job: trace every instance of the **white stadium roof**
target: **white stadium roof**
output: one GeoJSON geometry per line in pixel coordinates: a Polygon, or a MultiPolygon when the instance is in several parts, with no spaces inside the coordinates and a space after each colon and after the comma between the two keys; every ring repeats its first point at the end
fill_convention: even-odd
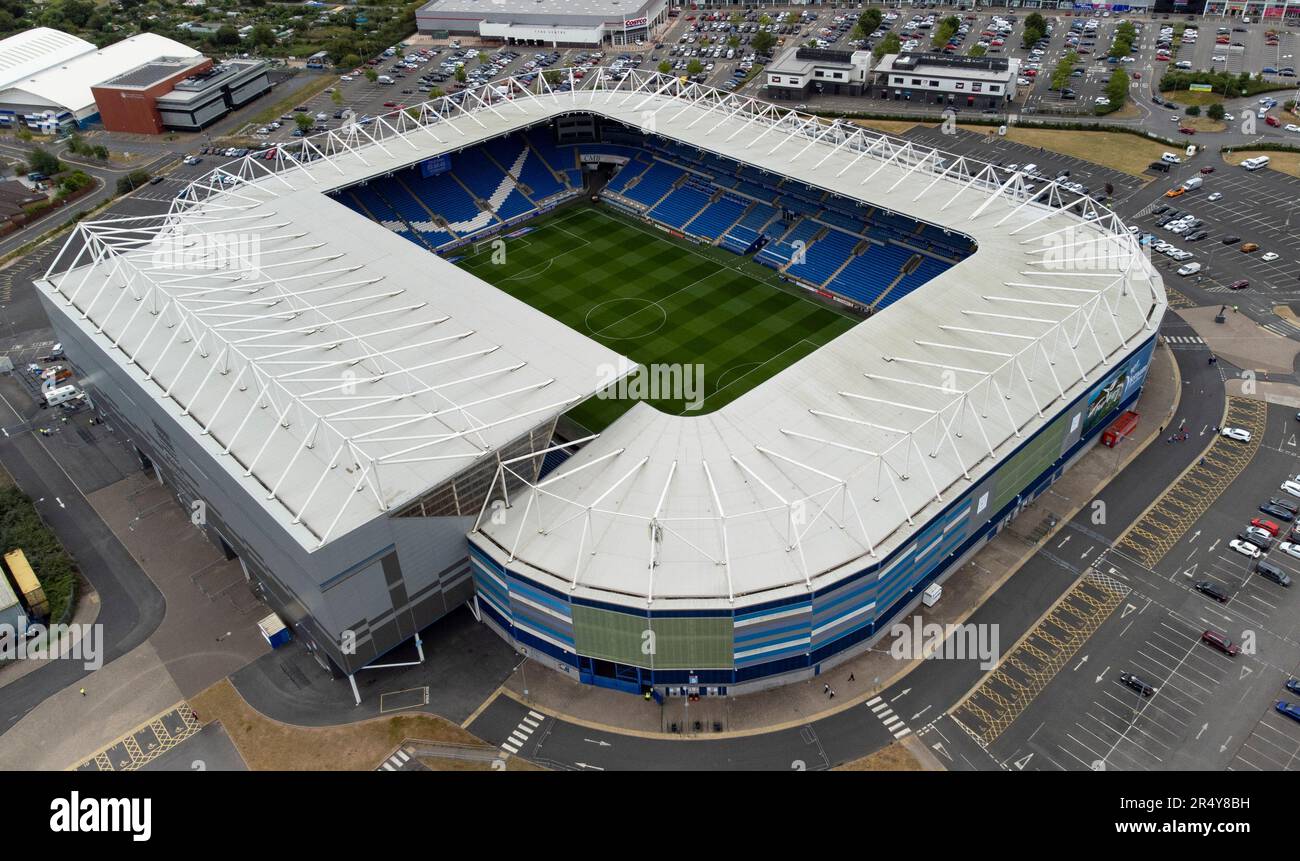
{"type": "Polygon", "coordinates": [[[170,397],[185,426],[270,509],[313,547],[399,504],[530,426],[510,416],[537,416],[595,390],[597,366],[617,356],[322,196],[327,192],[572,111],[592,112],[969,235],[980,248],[963,262],[713,414],[675,417],[638,404],[550,476],[510,500],[518,516],[477,527],[500,558],[535,580],[584,596],[638,606],[719,606],[805,591],[890,552],[1152,334],[1166,305],[1161,280],[1113,212],[1053,184],[1031,200],[1023,176],[839,122],[832,123],[650,72],[610,82],[601,71],[567,93],[553,93],[544,78],[501,101],[486,87],[421,106],[418,119],[403,112],[308,139],[299,151],[281,147],[275,162],[246,159],[230,175],[216,170],[173,206],[169,229],[185,235],[252,229],[262,236],[263,272],[237,288],[229,275],[179,274],[131,261],[159,247],[156,237],[125,257],[104,252],[129,234],[112,222],[80,224],[96,263],[48,279],[58,305],[107,345],[155,397],[170,397]],[[279,363],[292,350],[303,350],[305,375],[364,353],[376,395],[357,401],[352,429],[336,424],[322,445],[322,381],[308,383],[279,363]],[[460,377],[454,401],[475,404],[472,421],[451,405],[417,416],[387,397],[416,382],[375,357],[471,329],[461,347],[418,353],[419,384],[433,386],[460,377]],[[480,350],[485,357],[471,368],[432,364],[445,354],[480,350]],[[407,445],[460,458],[408,464],[407,445]],[[419,422],[417,430],[389,431],[395,420],[419,422]],[[345,322],[366,334],[354,342],[341,328],[345,322]],[[418,434],[434,443],[389,442],[418,434]],[[1078,203],[1090,221],[1062,208],[1078,203]],[[260,390],[270,408],[256,410],[260,390]]]}
{"type": "Polygon", "coordinates": [[[76,36],[46,27],[38,27],[14,35],[0,41],[0,91],[5,90],[14,83],[51,67],[62,64],[74,58],[97,50],[94,44],[76,36]]]}
{"type": "MultiPolygon", "coordinates": [[[[95,102],[91,87],[151,60],[162,58],[190,58],[200,56],[199,52],[181,43],[157,34],[143,32],[101,49],[72,54],[72,46],[28,58],[16,67],[22,70],[22,76],[0,76],[0,103],[42,105],[52,109],[63,109],[83,117],[94,113],[95,102]]],[[[59,32],[41,28],[47,35],[41,38],[64,45],[52,35],[67,36],[59,32]]],[[[0,45],[1,49],[15,39],[21,39],[41,31],[36,30],[13,37],[0,45]]],[[[25,41],[20,46],[30,52],[36,43],[25,41]]]]}

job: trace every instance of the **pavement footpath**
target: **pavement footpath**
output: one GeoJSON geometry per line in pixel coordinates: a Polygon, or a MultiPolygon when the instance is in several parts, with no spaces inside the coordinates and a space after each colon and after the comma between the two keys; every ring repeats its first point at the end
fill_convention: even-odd
{"type": "MultiPolygon", "coordinates": [[[[1121,450],[1095,446],[1047,491],[1022,511],[1012,525],[995,536],[973,558],[944,582],[944,596],[934,608],[917,607],[911,614],[921,616],[925,624],[959,624],[969,617],[1154,439],[1177,411],[1183,385],[1170,349],[1162,344],[1153,357],[1143,392],[1135,408],[1143,417],[1136,432],[1121,450]]],[[[900,661],[890,654],[887,641],[807,680],[742,696],[706,698],[690,705],[692,719],[723,724],[722,733],[708,733],[711,739],[757,734],[801,725],[856,706],[899,681],[925,658],[900,661]],[[837,695],[831,700],[823,689],[829,683],[837,695]]],[[[612,732],[672,738],[684,737],[666,732],[669,714],[680,715],[672,703],[662,706],[627,694],[584,684],[530,660],[522,673],[516,671],[501,688],[500,693],[570,722],[612,732]]]]}

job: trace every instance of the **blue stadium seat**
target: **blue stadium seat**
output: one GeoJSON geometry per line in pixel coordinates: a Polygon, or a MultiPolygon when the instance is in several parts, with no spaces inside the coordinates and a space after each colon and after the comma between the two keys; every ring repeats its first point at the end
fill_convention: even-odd
{"type": "Polygon", "coordinates": [[[682,176],[682,169],[657,160],[645,173],[640,175],[638,181],[633,187],[622,192],[623,196],[649,207],[653,205],[668,192],[671,188],[682,176]]]}
{"type": "Polygon", "coordinates": [[[862,241],[860,237],[841,231],[832,229],[824,236],[808,246],[802,263],[793,263],[786,270],[787,274],[819,287],[848,260],[857,244],[862,241]]]}
{"type": "Polygon", "coordinates": [[[732,226],[746,209],[746,204],[733,196],[726,196],[709,205],[692,220],[685,225],[686,231],[692,235],[709,240],[715,240],[725,231],[732,226]]]}
{"type": "Polygon", "coordinates": [[[805,248],[818,231],[824,229],[822,225],[810,219],[799,219],[791,230],[778,241],[765,246],[755,257],[755,261],[778,269],[790,261],[794,253],[796,242],[803,242],[805,248]]]}
{"type": "Polygon", "coordinates": [[[709,197],[706,193],[687,183],[673,191],[651,210],[647,213],[649,217],[673,228],[682,229],[688,221],[695,217],[709,203],[709,197]]]}

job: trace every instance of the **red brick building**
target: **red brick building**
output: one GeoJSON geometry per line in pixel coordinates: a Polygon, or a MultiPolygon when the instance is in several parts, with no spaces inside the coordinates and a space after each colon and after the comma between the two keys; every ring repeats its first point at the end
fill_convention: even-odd
{"type": "Polygon", "coordinates": [[[104,128],[109,131],[149,134],[161,134],[164,128],[163,118],[157,107],[157,99],[171,92],[177,83],[213,68],[212,60],[201,56],[187,59],[159,59],[126,72],[91,88],[104,128]]]}

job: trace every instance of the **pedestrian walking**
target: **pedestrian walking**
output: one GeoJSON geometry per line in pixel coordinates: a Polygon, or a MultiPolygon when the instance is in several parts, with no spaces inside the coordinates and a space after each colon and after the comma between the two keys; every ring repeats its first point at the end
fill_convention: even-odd
{"type": "Polygon", "coordinates": [[[835,695],[835,692],[832,688],[829,693],[829,699],[833,699],[835,695]]]}
{"type": "Polygon", "coordinates": [[[855,680],[855,674],[851,673],[848,680],[850,682],[854,682],[855,680]]]}
{"type": "Polygon", "coordinates": [[[825,694],[829,694],[831,690],[829,684],[824,684],[824,692],[825,694]]]}
{"type": "Polygon", "coordinates": [[[86,695],[86,690],[84,687],[79,690],[81,696],[85,697],[86,695]]]}

